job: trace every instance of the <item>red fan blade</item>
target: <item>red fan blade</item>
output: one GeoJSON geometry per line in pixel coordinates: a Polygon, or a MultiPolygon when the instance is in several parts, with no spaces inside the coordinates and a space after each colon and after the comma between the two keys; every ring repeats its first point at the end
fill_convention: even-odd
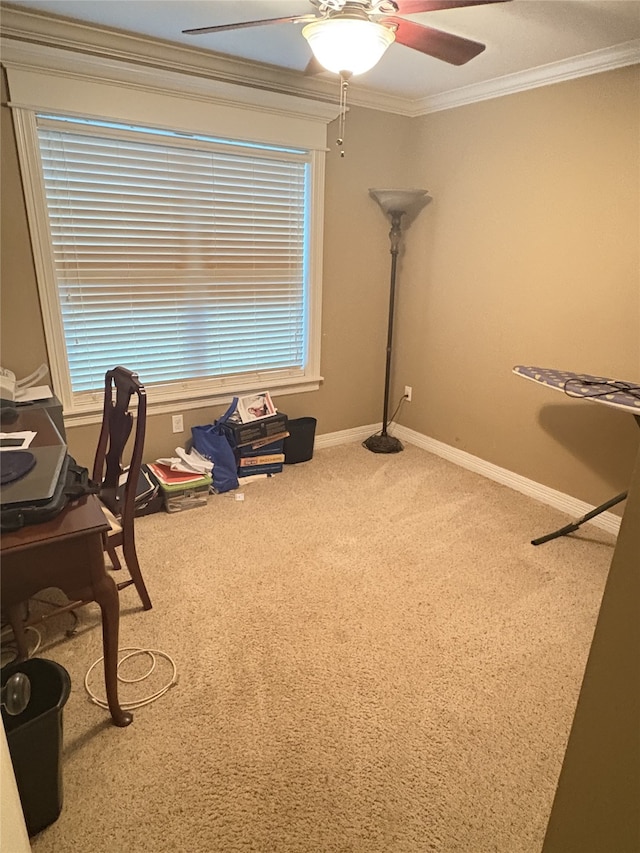
{"type": "Polygon", "coordinates": [[[409,15],[424,12],[434,11],[465,7],[485,5],[496,3],[509,2],[511,0],[396,0],[399,15],[409,15]]]}
{"type": "Polygon", "coordinates": [[[250,21],[237,23],[190,29],[183,30],[182,34],[204,34],[216,32],[222,32],[244,28],[274,24],[302,22],[316,20],[316,15],[307,15],[299,16],[293,16],[259,20],[250,21]]]}
{"type": "Polygon", "coordinates": [[[485,50],[485,45],[459,36],[441,31],[399,18],[384,18],[384,22],[389,22],[397,25],[395,36],[396,42],[451,64],[460,66],[464,64],[485,50]]]}

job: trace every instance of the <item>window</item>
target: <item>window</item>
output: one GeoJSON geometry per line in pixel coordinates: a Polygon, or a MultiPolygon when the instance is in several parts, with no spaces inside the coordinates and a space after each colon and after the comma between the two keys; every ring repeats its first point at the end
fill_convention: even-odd
{"type": "Polygon", "coordinates": [[[335,106],[305,98],[167,70],[60,51],[47,45],[9,45],[3,60],[7,72],[53,387],[63,404],[68,424],[94,423],[100,419],[104,371],[119,363],[138,371],[147,388],[150,412],[206,407],[228,401],[232,395],[267,390],[280,395],[319,388],[323,202],[327,124],[337,116],[335,106]]]}
{"type": "Polygon", "coordinates": [[[303,372],[306,352],[307,226],[308,155],[304,152],[241,147],[203,138],[189,140],[169,133],[159,136],[144,129],[123,129],[38,118],[38,132],[55,271],[73,394],[102,388],[105,371],[117,363],[134,365],[147,384],[189,380],[201,377],[224,377],[277,371],[303,372]]]}
{"type": "Polygon", "coordinates": [[[37,123],[52,252],[72,392],[74,396],[101,389],[105,372],[117,363],[135,367],[146,384],[235,379],[239,386],[249,383],[269,386],[268,373],[294,378],[303,375],[307,356],[309,152],[235,144],[226,141],[96,123],[70,121],[40,116],[37,123]]]}

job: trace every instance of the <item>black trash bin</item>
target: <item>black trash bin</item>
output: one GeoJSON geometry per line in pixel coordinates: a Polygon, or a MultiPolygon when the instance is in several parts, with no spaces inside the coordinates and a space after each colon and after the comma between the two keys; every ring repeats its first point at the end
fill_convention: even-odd
{"type": "Polygon", "coordinates": [[[25,710],[17,715],[10,715],[2,707],[2,717],[28,834],[33,836],[52,823],[60,816],[63,800],[62,763],[63,729],[63,708],[70,694],[71,684],[68,672],[61,666],[53,661],[37,658],[33,658],[22,662],[9,664],[1,669],[1,682],[3,687],[10,676],[17,672],[23,672],[29,678],[31,685],[31,698],[25,710]]]}
{"type": "Polygon", "coordinates": [[[287,429],[289,436],[284,441],[283,451],[285,458],[284,460],[285,464],[294,464],[307,461],[311,459],[313,454],[316,424],[316,419],[312,417],[302,417],[295,419],[289,419],[287,423],[287,429]]]}

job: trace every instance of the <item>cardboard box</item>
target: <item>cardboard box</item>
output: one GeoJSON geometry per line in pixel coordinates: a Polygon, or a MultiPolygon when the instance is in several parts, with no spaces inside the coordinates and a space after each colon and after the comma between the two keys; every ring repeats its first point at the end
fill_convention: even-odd
{"type": "Polygon", "coordinates": [[[240,447],[274,437],[274,440],[287,430],[287,415],[282,412],[272,416],[247,423],[231,422],[227,421],[223,426],[232,447],[240,447]]]}

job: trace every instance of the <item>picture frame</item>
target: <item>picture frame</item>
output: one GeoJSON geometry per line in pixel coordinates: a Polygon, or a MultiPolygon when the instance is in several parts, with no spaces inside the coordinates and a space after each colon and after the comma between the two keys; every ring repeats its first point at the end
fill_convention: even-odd
{"type": "Polygon", "coordinates": [[[240,416],[242,423],[248,423],[275,415],[277,411],[275,407],[268,391],[264,391],[255,394],[238,397],[237,410],[240,416]]]}

